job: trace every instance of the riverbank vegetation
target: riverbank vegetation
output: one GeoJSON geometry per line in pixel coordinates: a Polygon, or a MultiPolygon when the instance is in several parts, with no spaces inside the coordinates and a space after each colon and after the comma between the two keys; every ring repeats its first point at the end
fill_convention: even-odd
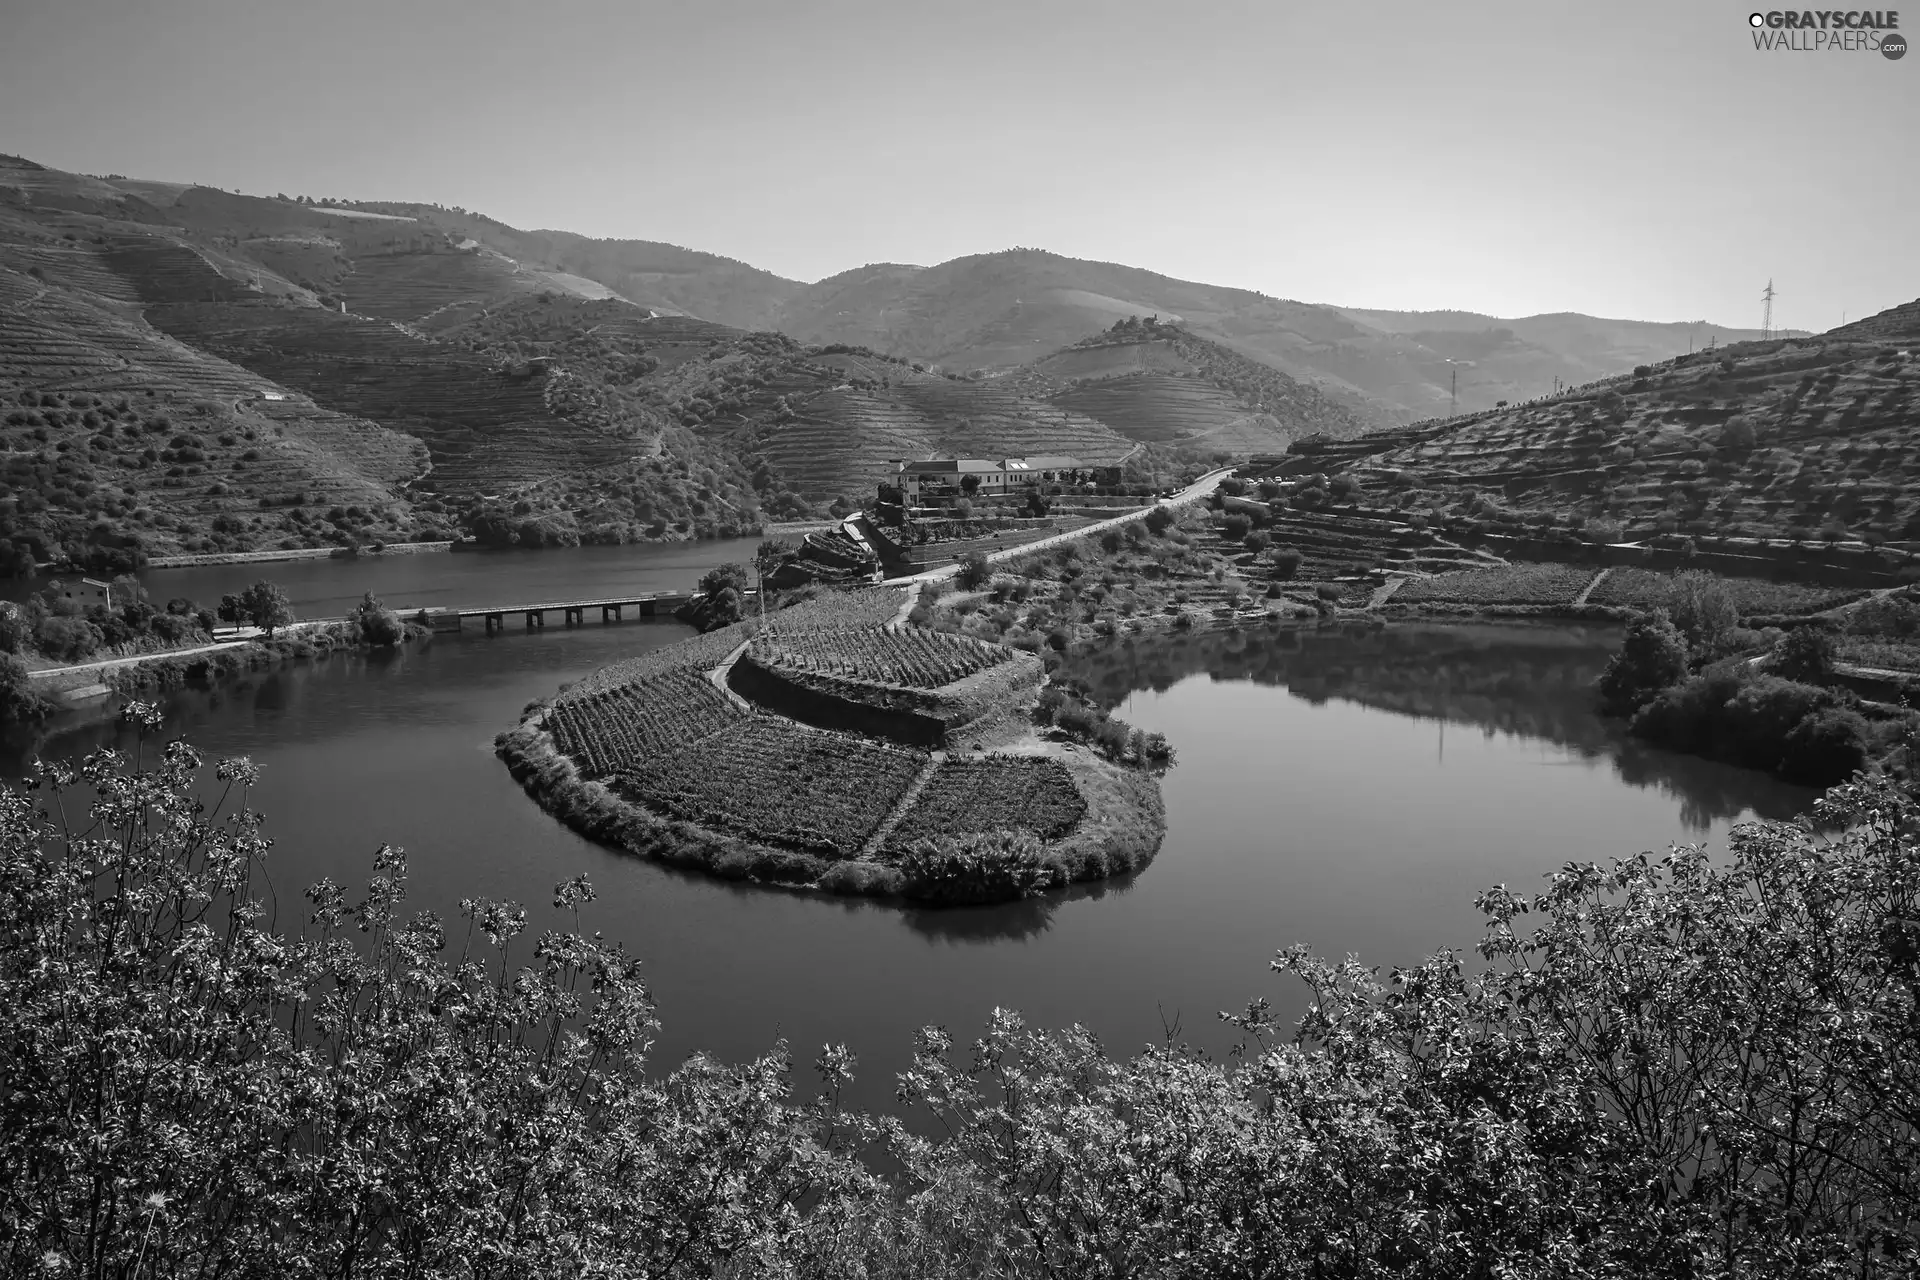
{"type": "Polygon", "coordinates": [[[122,574],[107,584],[106,599],[96,598],[96,587],[55,579],[20,602],[0,604],[0,650],[19,657],[30,666],[66,666],[101,657],[121,657],[213,642],[216,615],[195,602],[180,596],[156,607],[138,578],[122,574]]]}
{"type": "Polygon", "coordinates": [[[387,649],[432,638],[429,627],[402,619],[369,592],[346,618],[290,628],[294,614],[281,587],[264,580],[222,599],[217,616],[235,625],[250,624],[264,632],[248,640],[221,642],[213,613],[181,598],[170,602],[167,613],[154,613],[138,583],[130,578],[114,582],[115,611],[94,604],[77,614],[57,582],[24,606],[0,615],[0,637],[11,627],[32,635],[24,621],[36,616],[85,618],[92,627],[104,615],[128,623],[146,613],[150,639],[139,636],[113,650],[92,649],[88,655],[95,664],[135,655],[142,660],[107,665],[83,664],[74,670],[36,676],[33,671],[50,665],[47,654],[28,651],[31,662],[11,653],[0,653],[0,724],[44,719],[58,708],[58,696],[90,684],[124,696],[214,682],[288,661],[308,659],[348,650],[387,649]],[[190,618],[196,626],[171,643],[155,644],[176,634],[163,620],[190,618]],[[65,614],[53,612],[47,594],[53,592],[65,614]]]}
{"type": "MultiPolygon", "coordinates": [[[[1450,952],[1390,975],[1285,947],[1272,967],[1307,988],[1307,1014],[1289,1029],[1261,999],[1233,1018],[1245,1050],[1220,1063],[1169,1042],[1117,1058],[1086,1028],[1043,1031],[997,1009],[970,1048],[929,1027],[898,1082],[899,1114],[858,1115],[839,1102],[859,1064],[844,1047],[826,1045],[803,1080],[785,1043],[746,1063],[654,1061],[655,1006],[636,961],[600,935],[584,877],[557,884],[551,910],[475,899],[450,923],[410,907],[405,853],[383,846],[363,894],[316,885],[304,912],[268,911],[269,827],[248,805],[253,768],[152,741],[157,714],[134,707],[149,733],[130,760],[105,752],[0,794],[0,1044],[9,1088],[0,1115],[0,1267],[8,1274],[319,1274],[903,1277],[1497,1275],[1895,1276],[1920,1264],[1920,853],[1915,799],[1883,777],[1836,787],[1815,806],[1813,830],[1773,822],[1736,829],[1722,858],[1692,850],[1561,868],[1538,893],[1488,890],[1478,965],[1450,952]]],[[[983,870],[950,870],[946,846],[915,855],[931,882],[1029,875],[1029,848],[1016,839],[972,845],[983,870]]]]}
{"type": "Polygon", "coordinates": [[[1910,778],[1920,763],[1920,716],[1905,705],[1871,701],[1846,686],[1836,665],[1840,634],[1868,641],[1883,630],[1899,636],[1920,612],[1905,590],[1897,596],[1882,596],[1840,616],[1805,619],[1790,630],[1742,626],[1741,607],[1754,607],[1731,584],[1706,574],[1682,573],[1672,580],[1663,605],[1636,617],[1596,689],[1603,712],[1626,719],[1633,734],[1655,745],[1765,770],[1797,783],[1825,786],[1868,768],[1910,778]]]}

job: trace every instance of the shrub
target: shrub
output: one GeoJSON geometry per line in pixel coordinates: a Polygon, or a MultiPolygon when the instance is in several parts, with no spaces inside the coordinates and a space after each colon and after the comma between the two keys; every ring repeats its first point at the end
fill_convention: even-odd
{"type": "Polygon", "coordinates": [[[1293,579],[1304,559],[1303,553],[1297,548],[1290,546],[1282,546],[1272,554],[1273,578],[1277,581],[1288,581],[1293,579]]]}
{"type": "Polygon", "coordinates": [[[405,637],[405,627],[397,614],[386,608],[369,590],[351,616],[360,642],[375,647],[389,647],[399,644],[405,637]]]}
{"type": "Polygon", "coordinates": [[[32,679],[25,664],[20,658],[9,652],[0,655],[0,724],[22,722],[43,718],[52,710],[51,702],[35,690],[32,679]]]}
{"type": "Polygon", "coordinates": [[[1248,550],[1257,555],[1269,545],[1270,536],[1262,531],[1252,531],[1243,540],[1248,550]]]}
{"type": "Polygon", "coordinates": [[[1670,589],[1667,608],[1674,624],[1687,638],[1690,648],[1698,655],[1714,653],[1738,624],[1738,608],[1733,595],[1724,582],[1709,572],[1698,570],[1684,570],[1675,575],[1670,589]]]}
{"type": "Polygon", "coordinates": [[[1227,515],[1222,522],[1222,533],[1225,538],[1232,541],[1242,541],[1251,530],[1252,524],[1250,517],[1244,513],[1234,512],[1227,515]]]}
{"type": "Polygon", "coordinates": [[[0,606],[0,652],[17,655],[31,646],[35,630],[32,619],[20,608],[0,606]]]}
{"type": "Polygon", "coordinates": [[[1826,627],[1816,624],[1796,626],[1774,647],[1768,666],[1769,671],[1783,679],[1808,684],[1822,684],[1832,678],[1836,649],[1833,633],[1826,627]]]}
{"type": "Polygon", "coordinates": [[[1054,884],[1055,874],[1045,863],[1045,847],[1030,831],[1001,830],[956,836],[934,836],[910,843],[899,858],[903,894],[907,897],[945,905],[999,902],[1035,896],[1054,884]]]}
{"type": "Polygon", "coordinates": [[[1618,653],[1611,659],[1598,683],[1602,710],[1611,715],[1630,716],[1662,692],[1683,680],[1688,672],[1688,652],[1685,639],[1664,612],[1658,611],[1631,622],[1618,653]]]}
{"type": "Polygon", "coordinates": [[[1787,780],[1807,785],[1827,786],[1844,781],[1867,766],[1869,729],[1863,717],[1856,711],[1846,708],[1830,707],[1809,714],[1799,721],[1787,735],[1783,743],[1779,771],[1787,780]]]}
{"type": "Polygon", "coordinates": [[[748,585],[748,568],[743,562],[728,562],[715,567],[702,576],[698,584],[701,594],[716,595],[724,589],[731,588],[737,593],[744,593],[748,585]]]}
{"type": "Polygon", "coordinates": [[[1341,587],[1337,584],[1324,582],[1316,585],[1315,594],[1319,600],[1330,603],[1338,601],[1344,593],[1341,587]]]}
{"type": "Polygon", "coordinates": [[[1156,536],[1162,535],[1174,524],[1175,516],[1169,509],[1163,506],[1156,506],[1147,513],[1143,521],[1148,530],[1156,536]]]}
{"type": "Polygon", "coordinates": [[[967,553],[961,560],[957,578],[960,586],[967,590],[976,590],[986,585],[992,576],[992,568],[985,552],[977,549],[967,553]]]}
{"type": "Polygon", "coordinates": [[[97,627],[81,618],[55,615],[47,617],[39,625],[36,636],[37,646],[43,655],[56,662],[78,663],[83,661],[98,649],[103,641],[103,635],[97,627]]]}

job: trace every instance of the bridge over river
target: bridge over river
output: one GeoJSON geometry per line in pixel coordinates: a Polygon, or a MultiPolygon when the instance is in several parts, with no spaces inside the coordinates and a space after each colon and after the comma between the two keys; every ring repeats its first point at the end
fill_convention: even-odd
{"type": "MultiPolygon", "coordinates": [[[[392,611],[404,618],[424,622],[436,632],[461,631],[469,619],[481,619],[488,633],[507,627],[509,618],[521,618],[527,630],[545,627],[548,613],[559,613],[567,627],[584,625],[589,613],[597,611],[603,625],[630,616],[644,618],[668,615],[697,598],[699,592],[666,590],[577,599],[506,605],[413,608],[395,607],[392,611]]],[[[752,590],[742,592],[743,600],[755,599],[758,593],[752,590]]]]}

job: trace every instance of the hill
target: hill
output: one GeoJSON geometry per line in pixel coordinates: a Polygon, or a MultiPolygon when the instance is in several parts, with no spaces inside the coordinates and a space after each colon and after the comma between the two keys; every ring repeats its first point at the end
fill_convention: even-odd
{"type": "MultiPolygon", "coordinates": [[[[0,163],[0,397],[7,401],[0,540],[9,569],[60,561],[106,571],[158,554],[443,538],[471,529],[499,540],[558,541],[711,535],[758,526],[759,504],[738,458],[668,424],[631,391],[632,363],[583,350],[576,368],[513,361],[513,345],[446,337],[463,319],[557,295],[601,308],[583,326],[609,333],[653,317],[595,282],[525,265],[407,214],[243,196],[182,184],[93,179],[18,161],[0,163]],[[594,502],[551,521],[520,490],[550,494],[561,476],[593,474],[594,502]],[[610,484],[619,491],[621,520],[605,510],[610,484]]],[[[717,325],[667,320],[626,347],[659,346],[666,358],[717,325]]]]}
{"type": "Polygon", "coordinates": [[[1369,424],[1361,415],[1323,392],[1218,343],[1199,338],[1179,325],[1129,316],[1107,329],[1000,379],[1001,385],[1099,421],[1137,442],[1239,454],[1283,451],[1293,438],[1317,434],[1346,438],[1365,431],[1369,424]]]}
{"type": "MultiPolygon", "coordinates": [[[[956,259],[934,267],[872,264],[808,286],[781,306],[776,327],[805,341],[856,343],[949,368],[997,370],[1027,365],[1127,317],[1158,317],[1320,390],[1375,426],[1402,424],[1450,410],[1457,360],[1474,361],[1459,379],[1459,404],[1470,411],[1551,391],[1556,383],[1576,385],[1687,351],[1690,326],[1603,320],[1570,314],[1509,321],[1463,313],[1367,312],[1270,297],[1253,291],[1180,280],[1135,268],[1023,249],[956,259]]],[[[1690,328],[1695,342],[1742,340],[1759,334],[1697,325],[1690,328]]]]}
{"type": "Polygon", "coordinates": [[[1307,446],[1292,469],[1348,473],[1372,502],[1432,516],[1469,518],[1485,530],[1566,536],[1571,529],[1612,540],[1660,535],[1909,544],[1920,542],[1920,442],[1912,431],[1920,369],[1910,350],[1869,335],[1911,332],[1919,303],[1902,306],[1825,335],[1742,343],[1668,360],[1570,393],[1378,438],[1365,438],[1318,452],[1307,446]]]}
{"type": "Polygon", "coordinates": [[[1303,433],[1345,437],[1432,414],[1448,403],[1449,359],[1475,358],[1478,380],[1461,386],[1462,404],[1486,407],[1681,340],[1666,328],[1559,315],[1476,330],[1482,316],[1423,317],[1404,334],[1390,313],[1354,313],[1030,250],[963,258],[931,268],[880,263],[807,286],[729,259],[669,245],[519,230],[467,210],[420,204],[249,196],[178,182],[86,177],[0,157],[0,395],[14,405],[4,439],[9,490],[0,535],[9,559],[114,564],[145,554],[446,537],[467,528],[493,540],[560,541],[720,535],[863,495],[902,457],[1060,453],[1108,463],[1149,448],[1232,454],[1273,451],[1303,433]],[[98,425],[120,396],[130,399],[111,431],[98,425]]]}
{"type": "MultiPolygon", "coordinates": [[[[1379,331],[1409,338],[1446,357],[1474,363],[1470,381],[1479,397],[1526,399],[1551,386],[1554,377],[1571,386],[1622,373],[1640,364],[1657,362],[1691,350],[1758,340],[1766,336],[1759,330],[1732,329],[1703,321],[1666,323],[1601,318],[1572,313],[1554,313],[1507,319],[1460,311],[1403,312],[1342,308],[1342,313],[1379,331]]],[[[1777,337],[1807,337],[1804,331],[1782,331],[1777,337]]]]}
{"type": "Polygon", "coordinates": [[[550,357],[620,389],[631,412],[663,427],[677,427],[742,460],[766,509],[792,516],[839,497],[861,500],[892,470],[892,460],[960,455],[1072,454],[1090,462],[1116,462],[1134,449],[1134,442],[1093,419],[991,382],[964,381],[854,346],[806,347],[782,334],[745,332],[685,318],[641,316],[619,304],[547,298],[509,304],[447,330],[445,335],[523,357],[550,357]]]}

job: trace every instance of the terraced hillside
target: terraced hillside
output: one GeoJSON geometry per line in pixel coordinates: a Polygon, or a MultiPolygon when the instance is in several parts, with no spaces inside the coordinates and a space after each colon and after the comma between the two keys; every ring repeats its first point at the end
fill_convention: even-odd
{"type": "Polygon", "coordinates": [[[1096,420],[1046,402],[1024,397],[996,384],[951,379],[902,367],[877,386],[871,379],[840,381],[846,375],[832,364],[805,360],[795,364],[784,379],[769,385],[776,397],[770,411],[739,430],[740,442],[802,493],[817,500],[839,494],[866,496],[894,470],[891,460],[952,456],[997,457],[1031,455],[1072,455],[1090,464],[1116,463],[1134,450],[1134,443],[1096,420]]]}
{"type": "Polygon", "coordinates": [[[149,318],[164,331],[310,396],[327,407],[375,420],[424,441],[432,458],[434,488],[449,495],[489,493],[533,483],[560,472],[618,465],[652,444],[618,415],[561,414],[553,404],[562,376],[547,372],[516,373],[479,354],[411,333],[389,322],[319,309],[256,304],[226,306],[183,304],[149,310],[149,318]]]}
{"type": "Polygon", "coordinates": [[[1105,331],[1005,377],[1005,386],[1099,421],[1135,441],[1241,454],[1281,451],[1295,438],[1311,434],[1343,439],[1364,432],[1370,425],[1360,415],[1316,388],[1171,323],[1127,317],[1105,331]]]}
{"type": "Polygon", "coordinates": [[[432,512],[413,510],[399,487],[426,469],[426,450],[418,440],[359,417],[332,411],[259,375],[152,329],[127,297],[138,290],[106,267],[104,254],[81,270],[78,250],[70,250],[59,274],[43,267],[54,255],[15,252],[16,246],[0,243],[0,471],[0,538],[10,568],[61,559],[103,570],[137,563],[139,555],[245,550],[352,540],[391,541],[452,533],[432,512]],[[54,279],[89,280],[92,288],[54,286],[54,279]]]}
{"type": "MultiPolygon", "coordinates": [[[[91,492],[68,513],[32,511],[0,531],[0,541],[23,544],[8,561],[114,556],[452,536],[464,528],[510,542],[718,535],[758,526],[758,501],[739,458],[652,412],[635,383],[738,334],[698,320],[653,320],[645,309],[617,300],[561,326],[572,342],[563,359],[525,360],[521,343],[474,330],[521,300],[536,310],[556,277],[407,217],[246,197],[178,184],[106,182],[0,161],[0,286],[9,302],[0,331],[0,391],[35,398],[17,411],[64,456],[15,466],[16,484],[51,466],[91,492]],[[127,476],[101,477],[124,437],[109,430],[84,454],[56,434],[70,403],[38,405],[41,394],[154,396],[152,419],[191,417],[193,442],[132,442],[127,476]],[[635,347],[660,353],[629,359],[635,347]]],[[[576,279],[575,292],[607,297],[605,286],[576,279]]],[[[76,418],[99,411],[75,397],[76,418]]]]}
{"type": "Polygon", "coordinates": [[[1911,305],[1822,337],[1740,344],[1665,362],[1569,395],[1540,400],[1376,442],[1389,448],[1333,463],[1326,453],[1312,461],[1330,474],[1344,467],[1374,501],[1474,518],[1490,529],[1577,529],[1614,539],[1658,535],[1911,543],[1920,541],[1920,364],[1908,346],[1861,335],[1910,332],[1911,305]]]}

